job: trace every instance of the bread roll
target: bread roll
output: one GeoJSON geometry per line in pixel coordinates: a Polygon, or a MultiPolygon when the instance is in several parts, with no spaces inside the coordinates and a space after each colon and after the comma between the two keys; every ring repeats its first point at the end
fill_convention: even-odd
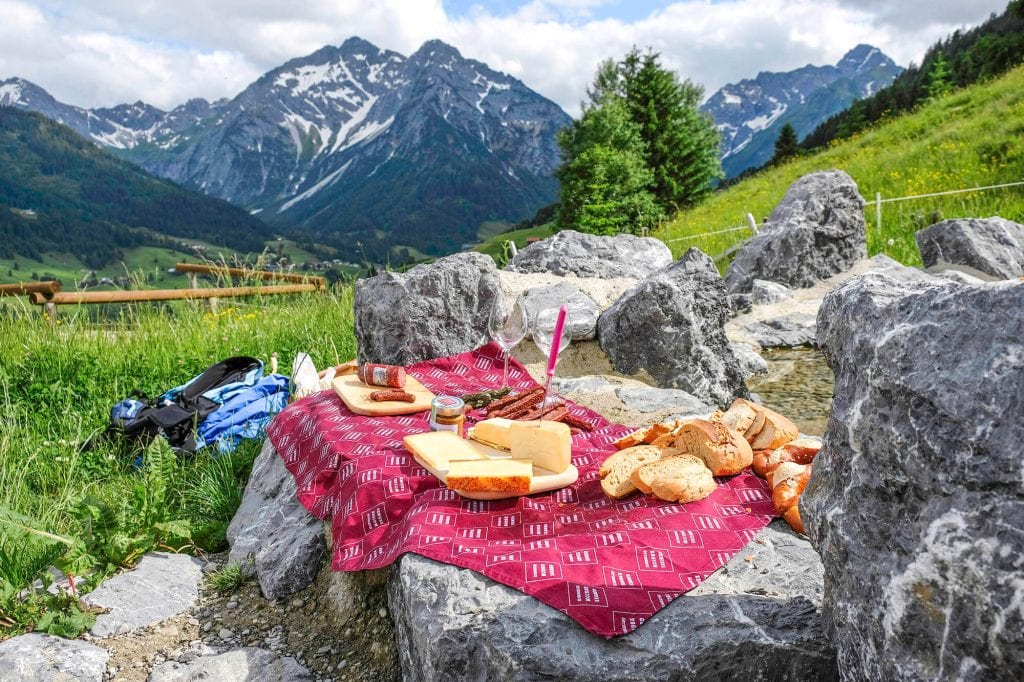
{"type": "Polygon", "coordinates": [[[664,458],[644,465],[634,471],[631,477],[632,483],[644,493],[651,493],[663,500],[687,503],[706,498],[715,490],[715,485],[711,472],[699,458],[689,455],[664,458]]]}
{"type": "Polygon", "coordinates": [[[674,447],[683,453],[695,456],[702,460],[714,476],[724,476],[736,474],[752,464],[753,454],[750,446],[744,438],[721,423],[702,420],[695,420],[682,426],[676,438],[674,447]]]}
{"type": "Polygon", "coordinates": [[[776,512],[780,514],[795,531],[804,535],[805,531],[799,512],[799,499],[809,480],[812,469],[812,465],[802,465],[792,462],[782,464],[777,468],[770,482],[772,486],[772,502],[776,512]]]}
{"type": "Polygon", "coordinates": [[[768,408],[760,407],[765,417],[765,422],[762,428],[750,442],[752,449],[773,449],[778,448],[797,438],[799,431],[793,422],[784,416],[768,408]]]}
{"type": "Polygon", "coordinates": [[[773,450],[755,450],[752,467],[755,474],[767,479],[769,473],[784,462],[795,462],[801,464],[810,464],[821,448],[820,440],[801,436],[793,441],[773,450]]]}
{"type": "Polygon", "coordinates": [[[631,482],[630,477],[634,470],[647,463],[656,461],[662,458],[664,452],[656,447],[648,445],[640,445],[627,448],[613,454],[603,462],[598,472],[602,478],[601,485],[605,494],[615,499],[620,499],[636,491],[636,486],[631,482]]]}

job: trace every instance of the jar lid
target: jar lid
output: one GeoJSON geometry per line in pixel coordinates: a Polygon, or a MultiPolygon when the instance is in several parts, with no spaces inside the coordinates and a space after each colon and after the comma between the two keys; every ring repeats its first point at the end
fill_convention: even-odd
{"type": "Polygon", "coordinates": [[[432,409],[436,415],[449,417],[463,414],[465,405],[464,401],[460,398],[452,396],[436,396],[432,402],[432,409]]]}

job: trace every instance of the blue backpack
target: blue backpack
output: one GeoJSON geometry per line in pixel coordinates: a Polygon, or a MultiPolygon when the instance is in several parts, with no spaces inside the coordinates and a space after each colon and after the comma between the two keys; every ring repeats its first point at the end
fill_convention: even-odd
{"type": "Polygon", "coordinates": [[[112,409],[108,434],[116,433],[127,439],[147,443],[157,436],[166,438],[175,451],[192,454],[206,445],[216,444],[219,452],[231,452],[241,439],[261,436],[271,417],[284,407],[288,396],[288,379],[280,375],[263,376],[263,363],[256,358],[237,356],[216,363],[186,383],[173,388],[151,401],[143,394],[119,402],[112,409]]]}

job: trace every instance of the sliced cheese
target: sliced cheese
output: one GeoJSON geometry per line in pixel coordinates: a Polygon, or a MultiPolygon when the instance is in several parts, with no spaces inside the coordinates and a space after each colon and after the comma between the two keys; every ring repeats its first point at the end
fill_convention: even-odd
{"type": "Polygon", "coordinates": [[[450,460],[445,483],[450,489],[472,492],[506,492],[514,494],[529,494],[531,486],[533,469],[533,462],[528,459],[469,459],[465,460],[450,460]]]}
{"type": "Polygon", "coordinates": [[[436,471],[444,471],[448,469],[450,460],[475,460],[486,459],[485,450],[477,444],[464,440],[455,433],[447,431],[438,431],[409,435],[404,438],[404,443],[407,449],[411,452],[428,467],[436,471]]]}
{"type": "Polygon", "coordinates": [[[510,450],[510,439],[509,430],[514,421],[504,418],[491,418],[479,422],[470,430],[470,437],[475,440],[490,446],[500,448],[506,450],[510,450]]]}
{"type": "Polygon", "coordinates": [[[513,458],[530,459],[535,466],[556,473],[564,472],[571,464],[571,429],[564,423],[548,421],[533,421],[531,422],[513,422],[509,429],[510,450],[513,458]]]}

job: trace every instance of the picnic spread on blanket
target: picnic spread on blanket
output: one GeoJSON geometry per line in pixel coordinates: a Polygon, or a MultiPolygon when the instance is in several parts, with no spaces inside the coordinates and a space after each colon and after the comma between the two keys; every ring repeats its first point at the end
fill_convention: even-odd
{"type": "Polygon", "coordinates": [[[818,445],[801,440],[788,418],[740,399],[724,414],[672,424],[655,424],[639,431],[611,422],[585,407],[549,395],[514,358],[502,377],[507,355],[494,342],[474,351],[413,364],[398,371],[384,367],[336,377],[335,386],[357,375],[373,382],[363,388],[398,393],[364,398],[364,403],[414,405],[400,394],[409,383],[436,396],[430,411],[358,414],[334,391],[320,391],[291,404],[271,422],[267,434],[296,481],[299,501],[315,517],[332,520],[333,570],[354,571],[388,566],[406,552],[477,571],[562,611],[592,633],[607,637],[629,633],[681,594],[693,589],[740,551],[778,513],[773,494],[790,524],[800,531],[798,501],[818,445]],[[438,413],[450,412],[447,427],[438,413]]]}

